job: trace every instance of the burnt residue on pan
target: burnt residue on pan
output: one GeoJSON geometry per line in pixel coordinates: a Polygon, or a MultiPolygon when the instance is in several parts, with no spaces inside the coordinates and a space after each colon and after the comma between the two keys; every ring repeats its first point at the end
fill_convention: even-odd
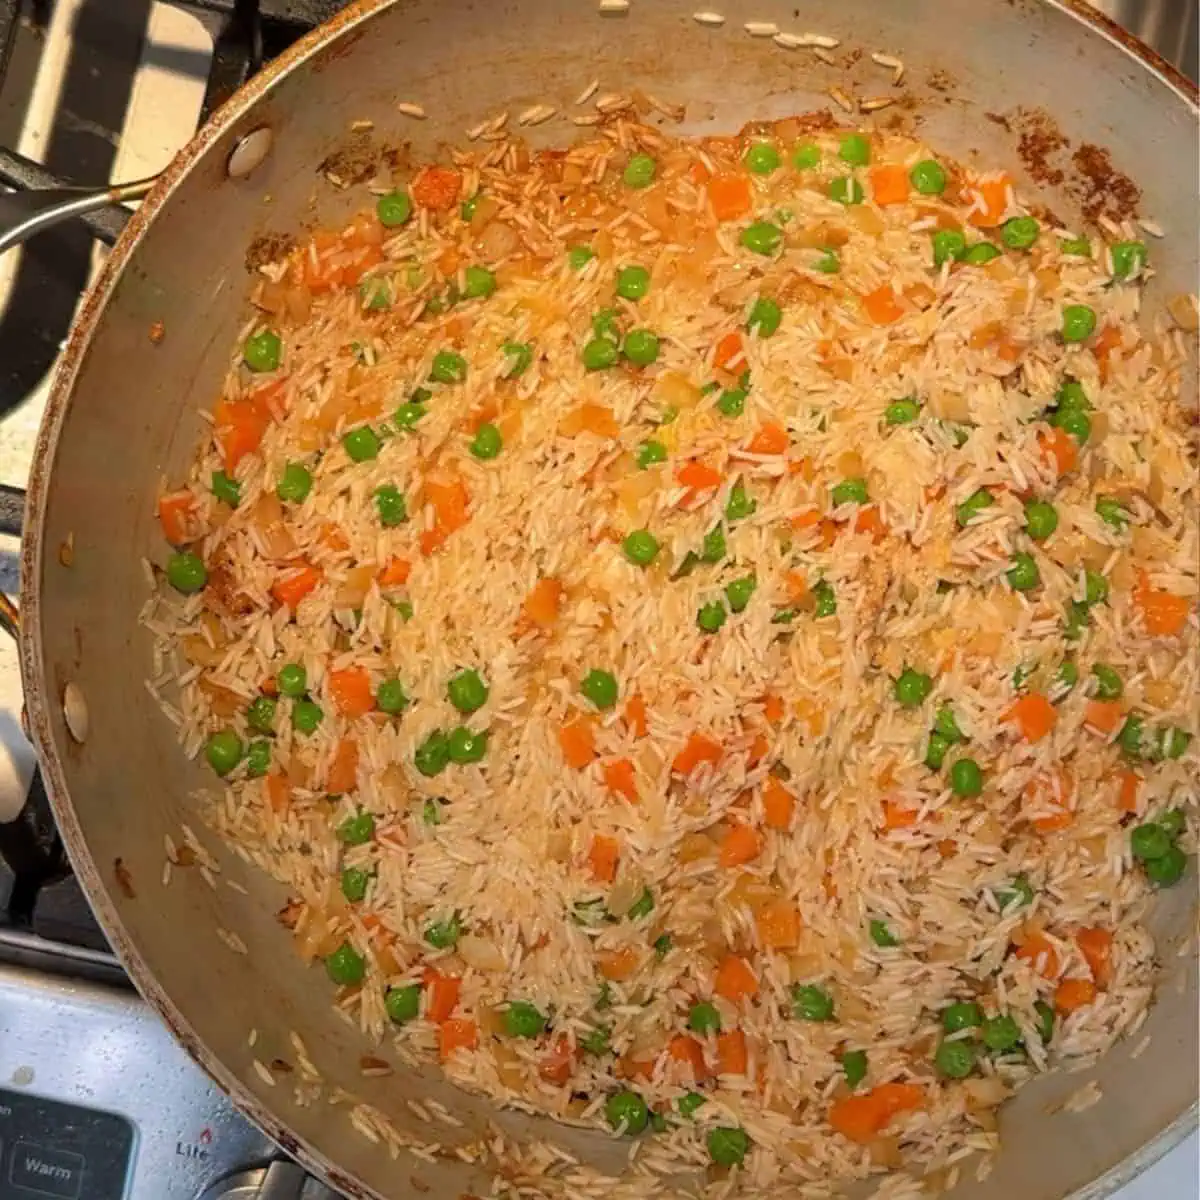
{"type": "Polygon", "coordinates": [[[296,239],[291,235],[283,233],[264,233],[253,240],[247,249],[245,256],[245,268],[252,273],[267,264],[275,262],[286,256],[296,246],[296,239]]]}

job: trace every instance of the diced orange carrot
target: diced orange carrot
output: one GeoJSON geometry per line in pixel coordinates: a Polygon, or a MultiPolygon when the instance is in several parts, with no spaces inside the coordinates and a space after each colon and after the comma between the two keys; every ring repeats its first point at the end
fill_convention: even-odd
{"type": "Polygon", "coordinates": [[[1061,968],[1060,959],[1054,946],[1041,932],[1035,931],[1026,936],[1022,944],[1014,950],[1014,957],[1028,962],[1039,974],[1048,979],[1058,978],[1061,968]]]}
{"type": "Polygon", "coordinates": [[[596,957],[597,965],[600,972],[606,979],[616,982],[624,981],[633,975],[639,966],[639,956],[636,950],[630,947],[599,951],[596,957]]]}
{"type": "Polygon", "coordinates": [[[1068,978],[1059,984],[1054,995],[1054,1006],[1057,1011],[1065,1015],[1073,1012],[1094,1002],[1098,994],[1098,988],[1092,981],[1080,978],[1068,978]]]}
{"type": "Polygon", "coordinates": [[[1007,175],[1002,175],[997,178],[977,183],[971,190],[973,210],[967,219],[978,228],[991,228],[1000,224],[1008,204],[1008,198],[1011,181],[1007,175]]]}
{"type": "Polygon", "coordinates": [[[571,1076],[574,1059],[569,1036],[561,1032],[553,1039],[549,1051],[539,1062],[538,1073],[542,1080],[560,1086],[566,1084],[571,1076]]]}
{"type": "Polygon", "coordinates": [[[559,423],[558,430],[563,436],[573,437],[586,432],[603,438],[612,439],[619,437],[621,427],[610,408],[593,402],[584,402],[565,416],[559,423]]]}
{"type": "Polygon", "coordinates": [[[276,681],[273,676],[269,676],[260,681],[259,690],[264,694],[273,697],[278,697],[278,686],[276,681]]]}
{"type": "Polygon", "coordinates": [[[1029,692],[1019,698],[1005,714],[1006,719],[1016,722],[1024,739],[1034,744],[1052,731],[1057,721],[1057,711],[1046,696],[1036,692],[1029,692]]]}
{"type": "Polygon", "coordinates": [[[865,533],[871,536],[873,540],[878,541],[886,536],[887,528],[882,519],[878,505],[870,505],[860,509],[855,516],[854,527],[855,532],[865,533]]]}
{"type": "Polygon", "coordinates": [[[702,763],[716,764],[720,761],[723,752],[720,743],[700,733],[693,733],[686,744],[676,755],[672,764],[672,770],[678,774],[689,775],[702,763]]]}
{"type": "Polygon", "coordinates": [[[925,1101],[923,1090],[913,1084],[889,1083],[878,1086],[867,1093],[846,1096],[836,1100],[829,1110],[829,1121],[836,1132],[859,1144],[868,1144],[876,1138],[897,1114],[922,1107],[925,1101]]]}
{"type": "Polygon", "coordinates": [[[287,776],[279,773],[271,773],[265,779],[267,802],[274,813],[281,813],[286,810],[290,802],[291,792],[291,787],[287,776]]]}
{"type": "Polygon", "coordinates": [[[1093,344],[1092,351],[1098,362],[1101,382],[1107,382],[1111,364],[1111,356],[1113,352],[1121,347],[1123,343],[1122,335],[1118,326],[1107,324],[1100,331],[1093,344]]]}
{"type": "Polygon", "coordinates": [[[747,863],[758,857],[762,850],[762,839],[754,827],[741,823],[734,823],[727,831],[721,843],[719,859],[720,865],[724,867],[731,867],[747,863]]]}
{"type": "Polygon", "coordinates": [[[349,547],[349,541],[343,530],[333,522],[328,522],[322,526],[318,538],[319,544],[328,549],[335,552],[346,551],[349,547]]]}
{"type": "Polygon", "coordinates": [[[705,491],[718,487],[722,481],[722,476],[716,469],[697,460],[691,460],[678,468],[676,472],[676,479],[682,485],[690,489],[694,493],[705,491]]]}
{"type": "Polygon", "coordinates": [[[1141,613],[1146,632],[1152,636],[1175,636],[1183,631],[1192,607],[1190,598],[1151,587],[1148,576],[1144,571],[1140,571],[1133,595],[1135,604],[1141,613]]]}
{"type": "Polygon", "coordinates": [[[438,1028],[438,1044],[440,1061],[445,1062],[456,1050],[471,1050],[477,1046],[478,1034],[476,1022],[469,1018],[457,1018],[443,1021],[438,1028]]]}
{"type": "Polygon", "coordinates": [[[777,455],[786,453],[790,443],[786,430],[780,425],[773,423],[767,423],[759,428],[749,443],[747,449],[750,453],[766,455],[777,455]]]}
{"type": "Polygon", "coordinates": [[[1140,777],[1132,770],[1126,769],[1118,772],[1117,778],[1119,782],[1118,799],[1119,810],[1124,813],[1133,814],[1138,811],[1138,792],[1141,781],[1140,777]]]}
{"type": "Polygon", "coordinates": [[[638,797],[633,761],[627,758],[621,758],[606,763],[603,768],[603,777],[608,790],[622,796],[631,803],[637,803],[638,797]]]}
{"type": "Polygon", "coordinates": [[[770,742],[764,733],[757,733],[754,738],[749,749],[747,757],[749,767],[756,766],[766,757],[770,750],[770,742]]]}
{"type": "Polygon", "coordinates": [[[234,400],[222,400],[214,407],[214,436],[222,453],[226,472],[232,475],[240,461],[247,455],[256,452],[270,422],[270,414],[266,407],[250,398],[234,400]]]}
{"type": "Polygon", "coordinates": [[[735,330],[725,334],[717,342],[714,349],[714,367],[736,373],[740,371],[745,367],[744,344],[741,333],[735,330]]]}
{"type": "Polygon", "coordinates": [[[865,311],[872,322],[878,325],[887,325],[897,322],[904,314],[904,310],[891,284],[885,284],[873,291],[862,296],[862,300],[865,311]]]}
{"type": "Polygon", "coordinates": [[[727,221],[736,219],[750,212],[752,205],[752,194],[749,179],[742,173],[724,173],[713,176],[708,182],[707,187],[710,204],[718,221],[727,221]]]}
{"type": "MultiPolygon", "coordinates": [[[[782,697],[772,692],[763,697],[763,710],[765,719],[772,724],[776,724],[783,720],[786,711],[786,707],[782,697]]],[[[796,571],[790,574],[800,574],[796,571]]],[[[803,578],[801,574],[801,583],[803,584],[803,578]]]]}
{"type": "Polygon", "coordinates": [[[194,537],[193,518],[195,514],[195,501],[191,491],[182,490],[164,495],[158,500],[158,516],[166,540],[174,546],[184,545],[194,537]]]}
{"type": "Polygon", "coordinates": [[[687,174],[690,180],[697,184],[703,184],[711,177],[712,173],[703,161],[697,160],[690,163],[687,174]]]}
{"type": "Polygon", "coordinates": [[[407,581],[411,572],[411,564],[408,560],[398,557],[391,557],[377,576],[380,587],[391,588],[403,586],[407,581]]]}
{"type": "Polygon", "coordinates": [[[341,714],[353,719],[366,714],[375,708],[375,701],[368,672],[363,666],[331,672],[329,678],[330,690],[337,708],[341,714]]]}
{"type": "Polygon", "coordinates": [[[323,572],[318,568],[306,564],[289,569],[271,586],[271,593],[278,603],[294,610],[304,598],[316,588],[323,578],[323,572]]]}
{"type": "Polygon", "coordinates": [[[895,799],[884,799],[883,806],[883,829],[892,830],[908,828],[914,826],[917,822],[917,813],[914,809],[902,807],[895,799]]]}
{"type": "Polygon", "coordinates": [[[338,795],[353,791],[357,785],[357,773],[359,762],[359,749],[357,741],[352,738],[343,738],[339,742],[330,766],[326,782],[326,791],[331,794],[338,795]]]}
{"type": "Polygon", "coordinates": [[[656,1066],[656,1059],[637,1059],[628,1054],[618,1059],[614,1070],[617,1077],[629,1080],[651,1080],[656,1066]]]}
{"type": "Polygon", "coordinates": [[[686,1035],[675,1035],[668,1044],[667,1055],[672,1061],[683,1064],[691,1069],[692,1076],[696,1082],[702,1082],[708,1077],[708,1071],[703,1048],[696,1038],[686,1035]]]}
{"type": "Polygon", "coordinates": [[[813,509],[807,509],[790,516],[789,521],[793,528],[801,530],[819,525],[821,521],[821,516],[819,510],[813,509]]]}
{"type": "Polygon", "coordinates": [[[437,211],[445,211],[451,209],[458,200],[462,184],[462,177],[459,171],[451,168],[436,166],[429,166],[420,171],[412,183],[411,190],[412,199],[418,205],[437,211]]]}
{"type": "Polygon", "coordinates": [[[885,206],[905,203],[909,195],[909,182],[908,173],[903,165],[895,164],[882,164],[872,168],[869,173],[872,195],[876,205],[885,206]]]}
{"type": "Polygon", "coordinates": [[[580,771],[590,764],[596,756],[594,732],[592,722],[585,717],[580,717],[561,727],[558,733],[560,747],[568,766],[580,771]]]}
{"type": "Polygon", "coordinates": [[[1085,707],[1084,724],[1100,733],[1107,735],[1112,734],[1122,722],[1123,710],[1120,701],[1104,701],[1092,698],[1085,707]]]}
{"type": "Polygon", "coordinates": [[[1038,440],[1044,460],[1054,465],[1058,476],[1062,477],[1074,469],[1078,461],[1078,451],[1076,442],[1068,433],[1061,429],[1055,428],[1039,433],[1038,440]]]}
{"type": "Polygon", "coordinates": [[[449,1019],[458,1005],[461,991],[461,977],[441,973],[433,968],[427,968],[424,973],[423,980],[425,991],[425,1017],[428,1021],[436,1023],[449,1019]]]}
{"type": "Polygon", "coordinates": [[[760,943],[766,948],[780,950],[793,949],[798,945],[801,929],[800,913],[794,903],[781,898],[764,904],[755,914],[755,921],[760,943]]]}
{"type": "Polygon", "coordinates": [[[717,1073],[721,1075],[746,1075],[748,1070],[748,1047],[744,1032],[738,1029],[721,1032],[717,1037],[717,1073]]]}
{"type": "Polygon", "coordinates": [[[624,710],[624,719],[630,733],[636,738],[646,737],[648,730],[647,710],[644,698],[640,694],[636,693],[629,697],[624,710]]]}
{"type": "Polygon", "coordinates": [[[1094,982],[1101,988],[1107,987],[1111,980],[1112,971],[1111,956],[1113,944],[1113,935],[1109,930],[1098,927],[1080,929],[1076,935],[1076,942],[1091,971],[1094,982]]]}
{"type": "Polygon", "coordinates": [[[429,479],[424,482],[424,495],[434,509],[436,522],[447,533],[454,532],[467,523],[470,497],[465,485],[461,479],[454,479],[447,481],[429,479]]]}
{"type": "Polygon", "coordinates": [[[1024,804],[1036,814],[1032,818],[1033,828],[1042,833],[1050,833],[1066,829],[1073,823],[1075,816],[1071,803],[1073,788],[1073,778],[1065,766],[1060,766],[1054,770],[1040,773],[1032,778],[1023,789],[1024,804]]]}
{"type": "Polygon", "coordinates": [[[763,788],[764,821],[768,827],[785,831],[790,827],[795,807],[795,797],[775,776],[768,776],[763,788]]]}
{"type": "Polygon", "coordinates": [[[564,590],[562,583],[553,577],[544,577],[538,581],[523,602],[522,613],[529,622],[543,629],[550,628],[557,619],[564,590]]]}
{"type": "Polygon", "coordinates": [[[717,994],[730,1001],[736,1003],[756,995],[759,989],[757,977],[743,958],[733,954],[727,954],[719,963],[714,980],[714,990],[717,994]]]}
{"type": "Polygon", "coordinates": [[[599,882],[611,882],[615,877],[620,854],[620,843],[614,838],[603,835],[594,835],[589,849],[588,862],[592,877],[599,882]]]}

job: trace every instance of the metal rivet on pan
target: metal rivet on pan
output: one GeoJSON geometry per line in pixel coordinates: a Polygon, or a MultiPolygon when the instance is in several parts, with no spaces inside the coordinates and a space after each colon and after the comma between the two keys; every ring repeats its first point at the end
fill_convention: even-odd
{"type": "Polygon", "coordinates": [[[263,162],[270,152],[273,136],[271,129],[265,126],[254,130],[240,139],[232,151],[227,162],[227,175],[232,179],[245,178],[263,162]]]}
{"type": "Polygon", "coordinates": [[[86,700],[80,687],[73,682],[66,685],[63,695],[63,714],[68,730],[75,741],[81,744],[85,742],[89,731],[89,715],[86,700]]]}

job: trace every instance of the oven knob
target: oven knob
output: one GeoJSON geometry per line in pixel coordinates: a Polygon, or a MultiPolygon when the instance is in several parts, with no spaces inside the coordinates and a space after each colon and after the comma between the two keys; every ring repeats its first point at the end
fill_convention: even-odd
{"type": "Polygon", "coordinates": [[[276,1161],[265,1167],[246,1170],[219,1179],[202,1192],[198,1200],[339,1200],[339,1196],[296,1164],[285,1161],[276,1161]]]}

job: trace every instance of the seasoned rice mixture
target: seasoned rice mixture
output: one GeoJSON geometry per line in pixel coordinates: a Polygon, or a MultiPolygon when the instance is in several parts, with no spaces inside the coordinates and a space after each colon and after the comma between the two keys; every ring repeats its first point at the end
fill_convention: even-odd
{"type": "Polygon", "coordinates": [[[1198,542],[1194,415],[1178,398],[1194,299],[1175,297],[1159,327],[1138,324],[1142,288],[1155,262],[1135,227],[1065,231],[1024,206],[1004,173],[966,170],[907,138],[786,122],[738,138],[683,142],[623,120],[570,151],[532,154],[516,143],[376,182],[373,208],[268,266],[188,479],[158,502],[171,554],[145,614],[179,692],[166,698],[188,755],[203,753],[225,785],[207,814],[214,827],[291,890],[280,919],[337,1004],[406,1061],[433,1056],[464,1087],[635,1137],[663,1164],[741,1170],[753,1186],[847,1179],[890,1167],[943,1174],[963,1154],[995,1147],[995,1108],[1034,1073],[1102,1051],[1140,1023],[1153,992],[1153,945],[1143,922],[1153,893],[1183,876],[1195,839],[1198,542]]]}

